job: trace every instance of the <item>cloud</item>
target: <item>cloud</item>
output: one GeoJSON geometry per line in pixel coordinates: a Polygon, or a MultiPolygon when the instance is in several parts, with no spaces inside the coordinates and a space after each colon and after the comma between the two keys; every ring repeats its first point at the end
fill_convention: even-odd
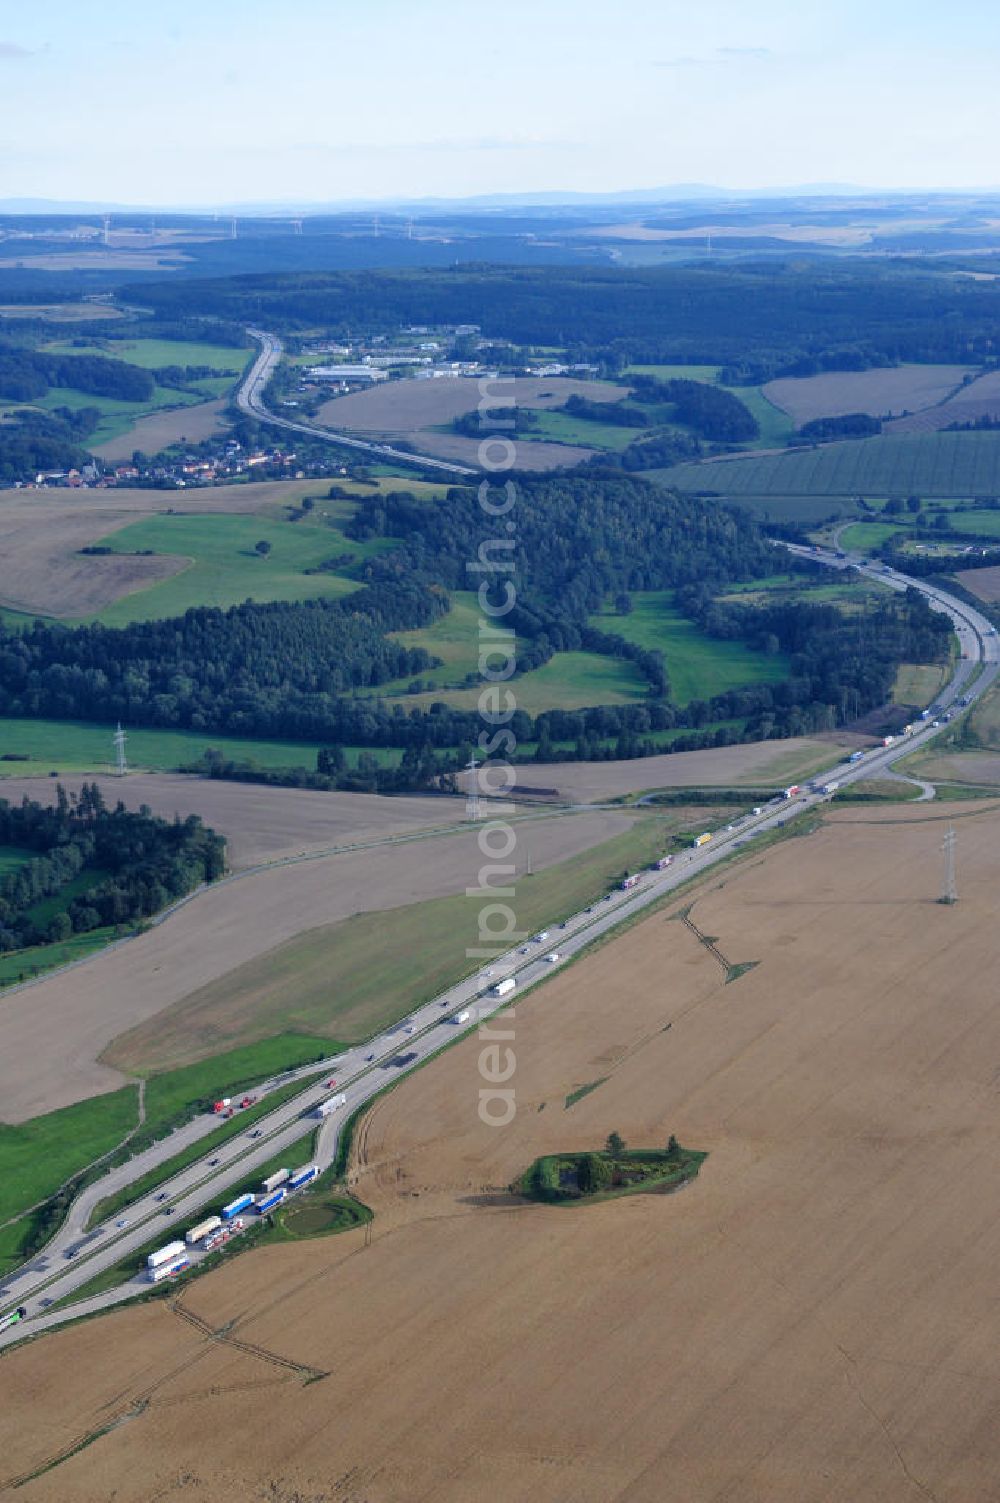
{"type": "Polygon", "coordinates": [[[652,66],[658,68],[710,67],[736,62],[762,60],[774,56],[773,52],[765,47],[718,47],[708,54],[702,56],[682,55],[670,58],[654,60],[652,66]]]}
{"type": "Polygon", "coordinates": [[[34,55],[33,50],[11,42],[0,41],[0,60],[11,60],[29,57],[34,55]]]}

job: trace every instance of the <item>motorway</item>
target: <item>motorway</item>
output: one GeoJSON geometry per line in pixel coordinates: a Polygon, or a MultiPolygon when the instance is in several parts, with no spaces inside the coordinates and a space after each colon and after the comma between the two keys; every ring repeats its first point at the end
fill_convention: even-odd
{"type": "Polygon", "coordinates": [[[365,440],[313,424],[276,415],[264,405],[264,391],[281,357],[283,345],[276,335],[250,327],[247,333],[262,346],[260,352],[236,394],[236,403],[243,412],[257,420],[314,438],[361,451],[376,459],[393,459],[421,469],[437,471],[452,475],[467,477],[478,475],[477,470],[459,464],[409,452],[369,440],[365,440]]]}
{"type": "MultiPolygon", "coordinates": [[[[5,1280],[0,1296],[0,1318],[24,1305],[28,1318],[0,1333],[0,1347],[65,1320],[120,1302],[150,1287],[140,1272],[118,1287],[56,1312],[47,1307],[154,1240],[173,1241],[207,1209],[222,1206],[231,1188],[281,1153],[290,1169],[307,1160],[325,1168],[334,1162],[344,1121],[375,1094],[520,997],[622,923],[730,855],[748,841],[829,801],[823,785],[835,780],[840,787],[888,772],[896,761],[937,736],[959,700],[971,703],[985,692],[1000,672],[1000,642],[990,622],[973,608],[936,587],[858,558],[782,543],[796,554],[838,569],[851,568],[897,591],[913,586],[937,609],[951,615],[962,649],[952,679],[935,700],[932,719],[918,722],[911,733],[817,777],[809,786],[734,820],[704,847],[682,853],[663,872],[645,871],[636,889],[612,893],[551,930],[543,941],[526,937],[480,972],[469,976],[371,1040],[318,1065],[314,1063],[270,1080],[254,1091],[259,1098],[298,1080],[304,1088],[254,1124],[251,1135],[239,1133],[119,1213],[109,1224],[87,1232],[87,1222],[97,1202],[123,1188],[220,1125],[217,1116],[202,1115],[91,1185],[73,1203],[64,1223],[41,1254],[5,1280]],[[315,1109],[328,1095],[344,1093],[346,1102],[319,1125],[315,1109]],[[516,977],[515,990],[500,999],[492,988],[507,975],[516,977]],[[311,1157],[306,1136],[319,1127],[311,1157]]],[[[190,1257],[193,1264],[205,1255],[195,1250],[190,1257]]]]}

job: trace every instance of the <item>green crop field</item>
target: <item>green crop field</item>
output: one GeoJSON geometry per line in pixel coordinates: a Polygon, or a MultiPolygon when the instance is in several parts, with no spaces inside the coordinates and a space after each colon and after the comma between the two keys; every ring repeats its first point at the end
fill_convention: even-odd
{"type": "Polygon", "coordinates": [[[637,439],[649,435],[652,430],[644,427],[630,427],[596,421],[555,410],[535,411],[536,425],[524,435],[528,438],[616,451],[622,450],[637,439]]]}
{"type": "Polygon", "coordinates": [[[117,553],[135,553],[150,550],[156,554],[190,558],[188,567],[170,578],[125,596],[104,609],[97,618],[105,625],[120,626],[136,621],[175,616],[194,606],[229,607],[251,598],[260,602],[336,598],[360,588],[358,582],[340,573],[305,574],[324,560],[349,553],[352,567],[392,545],[383,539],[369,544],[354,543],[336,528],[260,516],[175,514],[145,518],[108,537],[105,545],[117,553]],[[265,558],[254,552],[257,541],[267,541],[272,549],[265,558]]]}
{"type": "MultiPolygon", "coordinates": [[[[534,716],[550,709],[570,710],[593,706],[632,703],[647,697],[648,687],[646,680],[629,660],[585,651],[557,652],[545,665],[510,680],[506,686],[514,696],[517,707],[534,716]]],[[[468,709],[477,706],[482,684],[470,688],[426,691],[418,694],[398,696],[393,702],[408,706],[424,706],[437,702],[468,709]]],[[[435,676],[435,670],[429,670],[429,676],[435,676]]]]}
{"type": "Polygon", "coordinates": [[[890,538],[908,531],[906,523],[879,522],[858,522],[847,527],[841,535],[840,544],[843,549],[853,552],[868,554],[878,549],[890,538]]]}
{"type": "Polygon", "coordinates": [[[87,1100],[16,1125],[0,1124],[0,1223],[23,1213],[28,1207],[51,1196],[65,1181],[118,1144],[137,1124],[137,1091],[133,1084],[116,1091],[87,1100]]]}
{"type": "Polygon", "coordinates": [[[30,947],[26,949],[10,952],[0,956],[0,988],[28,980],[45,971],[82,959],[107,945],[114,936],[114,927],[106,926],[71,936],[65,940],[30,947]]]}
{"type": "Polygon", "coordinates": [[[171,388],[155,386],[152,397],[146,402],[131,402],[94,395],[66,387],[52,387],[35,405],[49,410],[65,406],[75,411],[84,408],[97,408],[102,415],[96,429],[88,438],[88,444],[96,445],[129,432],[136,420],[165,408],[175,408],[195,405],[216,394],[208,388],[215,383],[207,382],[203,392],[182,392],[171,388]]]}
{"type": "Polygon", "coordinates": [[[697,625],[674,609],[672,591],[638,592],[632,597],[634,608],[631,614],[621,617],[610,611],[590,617],[590,624],[599,630],[619,636],[646,649],[658,649],[664,653],[670,681],[672,699],[682,707],[693,699],[705,699],[729,689],[756,682],[778,682],[788,675],[788,661],[784,654],[767,655],[739,642],[713,639],[702,632],[697,625]]]}
{"type": "Polygon", "coordinates": [[[664,482],[684,492],[718,494],[735,500],[875,496],[919,494],[923,497],[972,498],[1000,495],[1000,432],[937,432],[920,434],[887,435],[850,442],[839,442],[777,455],[765,455],[710,465],[686,464],[655,473],[664,482]]]}
{"type": "Polygon", "coordinates": [[[956,533],[992,538],[1000,538],[1000,510],[974,510],[956,511],[950,518],[951,529],[956,533]]]}
{"type": "Polygon", "coordinates": [[[151,370],[167,366],[201,366],[235,374],[241,373],[254,351],[250,347],[240,348],[188,341],[145,339],[114,339],[95,344],[79,346],[66,342],[57,342],[43,346],[46,352],[62,356],[95,355],[116,359],[151,370]]]}
{"type": "Polygon", "coordinates": [[[660,380],[685,379],[714,383],[721,369],[719,365],[647,364],[631,364],[625,368],[623,375],[648,375],[660,380]]]}
{"type": "MultiPolygon", "coordinates": [[[[76,721],[63,721],[22,717],[0,717],[0,753],[9,752],[27,755],[28,761],[0,762],[0,794],[3,776],[26,776],[74,772],[108,772],[113,761],[112,728],[76,721]]],[[[211,733],[128,728],[127,756],[132,769],[169,771],[200,759],[209,748],[219,749],[226,757],[254,762],[263,767],[299,766],[315,769],[317,749],[323,742],[284,741],[231,737],[211,733]]],[[[402,755],[398,748],[374,749],[372,753],[383,764],[396,764],[402,755]]],[[[347,748],[349,761],[355,762],[358,753],[356,748],[347,748]]]]}
{"type": "MultiPolygon", "coordinates": [[[[442,660],[442,667],[428,670],[423,676],[425,682],[456,685],[470,674],[478,674],[479,623],[483,618],[475,593],[471,591],[450,592],[451,610],[429,627],[388,634],[394,639],[410,648],[422,648],[442,660]]],[[[381,695],[399,694],[407,688],[407,681],[395,680],[379,686],[371,692],[381,695]]]]}

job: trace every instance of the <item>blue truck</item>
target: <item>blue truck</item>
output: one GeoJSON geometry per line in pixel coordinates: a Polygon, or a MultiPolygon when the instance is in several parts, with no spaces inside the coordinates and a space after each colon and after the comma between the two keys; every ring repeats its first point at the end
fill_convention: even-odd
{"type": "Polygon", "coordinates": [[[220,1214],[223,1221],[230,1221],[242,1211],[254,1206],[254,1195],[249,1193],[238,1197],[222,1209],[220,1214]]]}

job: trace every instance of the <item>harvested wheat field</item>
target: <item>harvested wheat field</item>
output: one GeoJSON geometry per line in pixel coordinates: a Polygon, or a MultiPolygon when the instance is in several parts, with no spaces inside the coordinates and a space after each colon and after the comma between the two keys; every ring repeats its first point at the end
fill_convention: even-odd
{"type": "Polygon", "coordinates": [[[960,387],[968,368],[956,365],[908,365],[891,368],[826,373],[814,376],[778,378],[761,387],[764,395],[800,425],[813,419],[859,413],[882,417],[929,408],[943,401],[960,387]]]}
{"type": "MultiPolygon", "coordinates": [[[[814,738],[800,737],[619,761],[550,763],[517,767],[517,787],[532,797],[532,790],[546,791],[564,801],[594,802],[660,789],[691,787],[767,786],[810,775],[844,758],[848,749],[873,744],[871,739],[846,733],[814,738]]],[[[458,780],[464,788],[470,779],[461,773],[458,780]]]]}
{"type": "Polygon", "coordinates": [[[98,445],[91,446],[91,451],[106,461],[129,460],[136,449],[153,455],[170,445],[183,442],[198,443],[225,430],[227,426],[222,415],[229,401],[221,398],[180,408],[158,412],[137,420],[128,432],[98,445]]]}
{"type": "Polygon", "coordinates": [[[109,807],[120,799],[131,810],[147,804],[155,815],[168,819],[195,814],[226,838],[228,865],[235,870],[343,845],[365,843],[458,823],[466,818],[465,800],[447,797],[378,795],[302,790],[213,780],[180,774],[137,773],[125,776],[65,776],[56,781],[47,777],[5,778],[0,786],[0,795],[13,803],[24,797],[43,803],[54,803],[58,785],[75,794],[83,782],[97,783],[109,807]]]}
{"type": "Polygon", "coordinates": [[[956,907],[938,905],[938,844],[947,819],[914,810],[834,813],[820,833],[792,840],[706,883],[689,916],[730,961],[759,963],[732,983],[694,931],[662,910],[518,1004],[513,1022],[517,1115],[506,1129],[486,1127],[477,1116],[480,1042],[468,1038],[377,1104],[359,1135],[355,1190],[377,1211],[371,1248],[360,1234],[252,1253],[181,1291],[177,1312],[164,1300],[36,1341],[0,1364],[0,1438],[9,1482],[65,1458],[20,1490],[27,1503],[145,1503],[149,1499],[403,1503],[493,1499],[501,1503],[914,1503],[982,1503],[1000,1493],[995,1278],[1000,1242],[996,1069],[1000,1031],[993,979],[1000,956],[994,901],[1000,876],[1000,813],[954,804],[964,896],[956,907]],[[669,1132],[710,1154],[698,1180],[677,1196],[641,1195],[587,1207],[516,1205],[501,1190],[538,1152],[599,1145],[613,1128],[634,1145],[663,1145],[669,1132]],[[604,1081],[567,1110],[572,1089],[604,1081]]]}
{"type": "MultiPolygon", "coordinates": [[[[336,429],[406,440],[425,453],[477,466],[480,438],[434,430],[456,418],[477,410],[484,395],[496,403],[488,412],[501,417],[512,407],[546,409],[561,407],[570,395],[581,395],[598,402],[620,402],[627,394],[627,389],[607,382],[577,380],[564,377],[520,377],[509,380],[469,378],[439,379],[405,379],[388,383],[326,402],[319,410],[317,421],[336,429]]],[[[540,471],[572,465],[590,457],[594,451],[585,447],[541,441],[522,436],[517,439],[518,468],[540,471]]]]}
{"type": "Polygon", "coordinates": [[[592,401],[620,402],[627,394],[627,388],[607,382],[578,380],[564,377],[522,377],[482,381],[476,377],[444,379],[406,379],[385,383],[326,402],[319,410],[318,421],[333,427],[364,433],[406,434],[420,428],[443,423],[477,410],[484,398],[496,403],[486,413],[503,417],[506,408],[552,409],[563,405],[570,395],[580,395],[592,401]]]}
{"type": "Polygon", "coordinates": [[[991,604],[1000,601],[1000,567],[989,567],[989,568],[961,570],[953,576],[964,588],[984,602],[991,604]]]}
{"type": "MultiPolygon", "coordinates": [[[[121,1085],[122,1073],[98,1061],[111,1040],[239,966],[265,954],[292,937],[358,913],[376,912],[456,892],[475,882],[482,862],[475,830],[463,831],[396,844],[389,840],[375,848],[265,868],[224,880],[193,898],[150,931],[29,986],[0,994],[0,1120],[19,1121],[121,1085]]],[[[579,815],[542,818],[533,823],[529,852],[538,871],[630,828],[628,815],[596,811],[579,815]]]]}
{"type": "Polygon", "coordinates": [[[893,420],[885,426],[884,431],[893,433],[938,431],[949,427],[953,424],[971,424],[980,419],[996,420],[1000,415],[1000,372],[992,371],[962,386],[945,401],[938,405],[893,420]]]}
{"type": "Polygon", "coordinates": [[[113,555],[80,556],[79,549],[100,541],[142,516],[170,511],[187,514],[254,513],[299,500],[303,494],[323,494],[325,489],[315,481],[205,487],[188,495],[133,488],[94,489],[66,491],[0,490],[0,605],[31,613],[70,618],[94,614],[124,596],[166,579],[187,567],[187,560],[178,557],[113,555]]]}

